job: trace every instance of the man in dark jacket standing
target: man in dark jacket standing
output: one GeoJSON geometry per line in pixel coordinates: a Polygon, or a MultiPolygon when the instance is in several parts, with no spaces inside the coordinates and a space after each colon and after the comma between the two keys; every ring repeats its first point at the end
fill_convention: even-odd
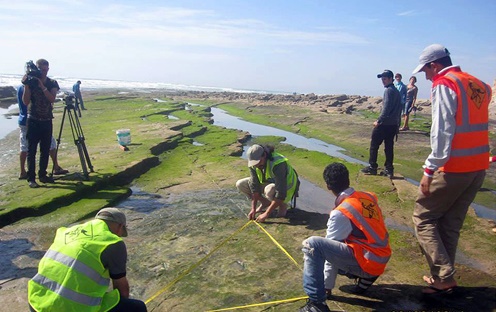
{"type": "Polygon", "coordinates": [[[385,168],[381,174],[393,179],[394,173],[393,161],[394,157],[394,139],[398,132],[402,110],[400,94],[393,84],[393,72],[389,70],[384,70],[383,73],[377,75],[377,78],[381,78],[383,84],[385,88],[383,99],[383,107],[378,120],[373,122],[374,128],[371,137],[369,162],[369,166],[362,169],[361,172],[372,175],[376,175],[378,166],[377,161],[378,151],[380,146],[384,141],[386,159],[384,164],[385,168]]]}

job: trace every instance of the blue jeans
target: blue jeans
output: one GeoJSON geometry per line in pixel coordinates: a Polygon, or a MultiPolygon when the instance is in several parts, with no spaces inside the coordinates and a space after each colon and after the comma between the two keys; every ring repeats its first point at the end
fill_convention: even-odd
{"type": "Polygon", "coordinates": [[[52,120],[42,121],[27,118],[27,131],[26,136],[28,143],[28,152],[27,156],[28,170],[28,181],[35,181],[36,158],[37,146],[40,145],[39,169],[38,173],[38,177],[47,177],[47,170],[49,159],[49,154],[52,136],[52,120]]]}
{"type": "Polygon", "coordinates": [[[304,290],[311,300],[317,302],[325,302],[326,298],[326,294],[325,290],[334,288],[336,278],[339,270],[360,277],[369,278],[373,276],[363,271],[359,265],[353,253],[352,248],[342,242],[322,237],[312,236],[304,241],[302,250],[304,254],[303,286],[304,290]],[[324,279],[324,270],[325,272],[325,282],[324,279]]]}

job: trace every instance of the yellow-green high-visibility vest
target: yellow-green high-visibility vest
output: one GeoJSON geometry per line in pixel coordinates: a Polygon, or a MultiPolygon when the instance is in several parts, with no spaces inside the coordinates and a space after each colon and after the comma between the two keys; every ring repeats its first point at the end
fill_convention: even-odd
{"type": "Polygon", "coordinates": [[[272,155],[272,161],[267,158],[265,172],[265,177],[260,169],[255,167],[256,172],[260,183],[264,183],[266,181],[275,177],[273,170],[275,166],[281,163],[286,162],[288,170],[287,178],[287,193],[284,202],[287,203],[292,199],[297,187],[298,178],[296,172],[289,163],[287,158],[279,153],[273,152],[272,155]]]}
{"type": "Polygon", "coordinates": [[[40,262],[38,272],[28,283],[28,299],[31,306],[37,311],[107,311],[117,305],[120,299],[118,289],[107,292],[110,282],[109,271],[102,265],[100,257],[102,252],[110,245],[122,241],[120,237],[112,233],[104,221],[96,219],[85,223],[67,228],[63,227],[58,229],[53,243],[40,262]]]}

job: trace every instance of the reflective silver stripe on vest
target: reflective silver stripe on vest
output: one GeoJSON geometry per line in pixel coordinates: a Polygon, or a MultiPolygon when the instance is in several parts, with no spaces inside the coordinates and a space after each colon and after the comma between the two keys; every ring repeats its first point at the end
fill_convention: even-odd
{"type": "Polygon", "coordinates": [[[96,271],[90,267],[78,260],[53,250],[49,249],[43,257],[49,258],[83,274],[92,280],[99,285],[108,286],[110,281],[109,279],[102,276],[96,271]]]}
{"type": "Polygon", "coordinates": [[[65,287],[54,281],[40,274],[36,274],[31,281],[33,281],[50,290],[62,297],[87,306],[97,306],[101,305],[102,300],[103,299],[99,297],[97,298],[82,294],[76,292],[70,289],[65,287]]]}
{"type": "MultiPolygon", "coordinates": [[[[468,97],[465,89],[462,82],[456,75],[450,73],[446,76],[448,76],[455,80],[459,90],[460,90],[460,94],[462,106],[462,124],[456,126],[455,133],[468,133],[478,131],[488,131],[488,123],[470,124],[469,120],[469,116],[468,97]]],[[[483,84],[487,92],[489,91],[487,85],[483,84]]],[[[465,156],[472,155],[474,154],[468,154],[465,156]]]]}
{"type": "Polygon", "coordinates": [[[376,244],[371,245],[369,246],[375,247],[382,248],[387,246],[388,242],[388,235],[386,235],[383,240],[379,236],[365,219],[353,206],[345,201],[340,205],[340,206],[344,208],[353,215],[355,219],[359,222],[372,237],[376,243],[376,244]]]}
{"type": "Polygon", "coordinates": [[[451,151],[450,156],[455,157],[459,157],[476,155],[486,153],[488,153],[490,150],[488,145],[483,145],[485,146],[480,146],[472,148],[459,149],[455,149],[451,151]]]}
{"type": "Polygon", "coordinates": [[[389,261],[390,256],[386,256],[384,257],[378,256],[372,252],[371,252],[368,250],[364,250],[363,256],[368,260],[370,260],[378,263],[385,264],[389,261]]]}

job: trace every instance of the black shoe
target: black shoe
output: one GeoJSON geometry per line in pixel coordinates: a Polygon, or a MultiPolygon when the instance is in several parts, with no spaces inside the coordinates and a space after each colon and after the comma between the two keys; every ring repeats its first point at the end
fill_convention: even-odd
{"type": "Polygon", "coordinates": [[[46,176],[42,176],[44,177],[39,177],[39,181],[43,183],[55,183],[54,179],[52,177],[46,176]]]}
{"type": "Polygon", "coordinates": [[[317,303],[313,301],[309,300],[308,299],[306,305],[299,309],[300,312],[331,312],[328,306],[324,303],[317,303]]]}
{"type": "Polygon", "coordinates": [[[369,175],[376,175],[377,173],[377,168],[373,168],[369,166],[367,167],[366,167],[362,169],[361,168],[361,172],[369,175]]]}
{"type": "Polygon", "coordinates": [[[28,181],[30,189],[31,188],[37,188],[40,186],[34,181],[28,181]]]}
{"type": "Polygon", "coordinates": [[[390,178],[391,179],[393,179],[394,175],[394,170],[392,169],[383,169],[385,170],[381,171],[380,175],[382,176],[386,176],[390,178]]]}
{"type": "Polygon", "coordinates": [[[332,300],[334,299],[332,295],[332,290],[330,289],[326,289],[326,299],[328,300],[332,300]]]}

